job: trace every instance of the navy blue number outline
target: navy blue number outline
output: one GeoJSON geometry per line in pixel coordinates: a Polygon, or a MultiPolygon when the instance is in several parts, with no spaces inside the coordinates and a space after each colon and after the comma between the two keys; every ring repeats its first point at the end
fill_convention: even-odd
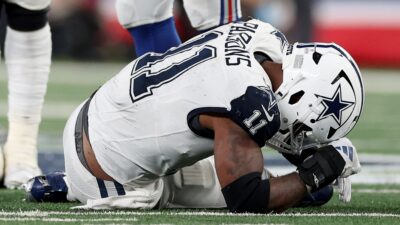
{"type": "Polygon", "coordinates": [[[202,48],[194,53],[191,57],[185,59],[180,62],[175,63],[159,71],[152,73],[150,67],[164,60],[169,57],[179,54],[183,52],[189,51],[195,47],[202,45],[220,36],[222,33],[214,31],[210,33],[205,34],[198,38],[188,42],[176,48],[173,48],[162,54],[152,53],[148,53],[136,60],[136,61],[132,69],[130,81],[130,89],[129,91],[132,102],[135,102],[153,94],[152,90],[172,81],[190,69],[204,62],[216,57],[216,48],[207,44],[202,48]]]}

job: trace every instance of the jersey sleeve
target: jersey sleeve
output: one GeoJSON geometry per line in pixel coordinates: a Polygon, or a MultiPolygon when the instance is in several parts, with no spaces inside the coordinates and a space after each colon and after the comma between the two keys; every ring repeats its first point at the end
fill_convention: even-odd
{"type": "Polygon", "coordinates": [[[282,53],[283,49],[288,43],[288,42],[284,34],[274,27],[268,23],[263,22],[255,19],[248,21],[248,22],[256,24],[260,27],[257,30],[257,34],[255,37],[254,43],[252,46],[252,50],[254,53],[259,52],[268,56],[273,62],[278,63],[282,63],[282,53]]]}
{"type": "Polygon", "coordinates": [[[231,101],[231,107],[228,114],[231,119],[249,134],[252,139],[260,146],[264,146],[266,141],[272,137],[280,128],[280,114],[274,94],[268,87],[259,87],[249,86],[243,95],[231,101]]]}

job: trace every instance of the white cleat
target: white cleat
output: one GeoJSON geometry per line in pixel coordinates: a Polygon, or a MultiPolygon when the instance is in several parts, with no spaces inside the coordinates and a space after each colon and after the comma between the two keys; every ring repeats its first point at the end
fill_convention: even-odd
{"type": "Polygon", "coordinates": [[[4,181],[4,185],[9,189],[19,189],[23,188],[23,185],[30,179],[41,174],[41,170],[39,168],[35,167],[31,167],[23,165],[18,165],[14,166],[11,166],[7,167],[4,181]]]}
{"type": "Polygon", "coordinates": [[[37,122],[29,116],[25,117],[19,115],[11,115],[9,111],[9,127],[7,136],[7,140],[3,147],[4,159],[4,184],[7,188],[12,189],[20,188],[24,184],[31,178],[41,174],[41,171],[38,166],[38,159],[37,144],[38,130],[39,126],[37,122]]]}

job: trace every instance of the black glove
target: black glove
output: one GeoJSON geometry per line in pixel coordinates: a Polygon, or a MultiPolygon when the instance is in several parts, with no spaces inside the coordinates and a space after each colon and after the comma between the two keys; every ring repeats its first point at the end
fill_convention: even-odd
{"type": "Polygon", "coordinates": [[[334,180],[340,176],[345,166],[345,162],[343,158],[337,150],[331,145],[328,145],[317,149],[315,153],[307,158],[298,166],[298,170],[300,177],[306,185],[309,191],[313,192],[322,188],[332,183],[334,180]]]}
{"type": "Polygon", "coordinates": [[[316,148],[310,148],[302,150],[301,154],[299,155],[290,154],[286,153],[282,153],[283,156],[291,163],[296,166],[299,166],[305,159],[314,154],[315,154],[318,149],[318,148],[314,147],[316,148]]]}

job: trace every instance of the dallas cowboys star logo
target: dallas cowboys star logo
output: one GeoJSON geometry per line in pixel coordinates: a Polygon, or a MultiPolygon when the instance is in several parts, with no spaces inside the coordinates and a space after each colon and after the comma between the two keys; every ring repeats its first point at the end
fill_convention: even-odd
{"type": "Polygon", "coordinates": [[[342,98],[342,94],[341,87],[340,84],[332,97],[328,97],[324,96],[316,95],[317,97],[322,98],[322,103],[324,107],[324,109],[322,113],[318,116],[317,121],[327,118],[331,116],[332,116],[339,126],[341,126],[342,122],[342,115],[343,111],[355,104],[353,103],[355,102],[345,101],[342,98]]]}
{"type": "Polygon", "coordinates": [[[275,35],[281,43],[281,48],[283,49],[284,47],[288,42],[284,34],[281,32],[277,30],[273,31],[272,30],[271,34],[275,35]]]}

